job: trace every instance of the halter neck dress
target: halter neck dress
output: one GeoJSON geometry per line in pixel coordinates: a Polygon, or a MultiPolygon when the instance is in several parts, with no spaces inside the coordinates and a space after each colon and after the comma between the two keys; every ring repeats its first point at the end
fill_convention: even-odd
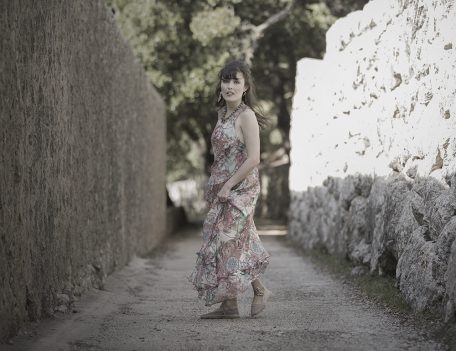
{"type": "Polygon", "coordinates": [[[218,110],[218,120],[211,136],[211,141],[214,154],[214,161],[210,169],[211,173],[205,189],[204,197],[207,202],[209,209],[203,224],[203,242],[201,248],[196,254],[196,266],[187,278],[198,292],[198,298],[205,300],[205,305],[209,306],[227,299],[233,298],[250,287],[250,283],[257,278],[264,272],[269,263],[270,254],[266,251],[257,233],[253,218],[256,204],[260,190],[259,173],[256,167],[240,182],[231,190],[227,200],[222,202],[218,200],[217,194],[224,184],[237,170],[247,158],[247,152],[246,147],[237,136],[235,126],[236,118],[249,107],[242,102],[240,108],[226,120],[222,119],[225,109],[218,110]]]}

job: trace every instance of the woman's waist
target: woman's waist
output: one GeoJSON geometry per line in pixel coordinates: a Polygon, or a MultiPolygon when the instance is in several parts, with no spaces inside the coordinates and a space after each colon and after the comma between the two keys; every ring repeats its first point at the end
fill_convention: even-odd
{"type": "Polygon", "coordinates": [[[211,169],[215,169],[215,170],[219,169],[223,170],[224,169],[229,169],[238,168],[245,162],[247,158],[247,154],[243,153],[239,154],[240,153],[221,153],[223,154],[218,154],[214,155],[214,161],[212,165],[211,164],[211,169]]]}
{"type": "MultiPolygon", "coordinates": [[[[223,184],[233,176],[239,168],[239,166],[232,171],[230,172],[226,170],[216,170],[218,169],[211,170],[211,173],[208,182],[209,185],[223,184]]],[[[258,169],[259,168],[255,167],[246,175],[245,179],[250,178],[258,178],[259,172],[258,174],[258,169]]]]}
{"type": "MultiPolygon", "coordinates": [[[[229,193],[229,196],[235,203],[237,198],[241,199],[247,194],[252,199],[258,196],[260,192],[260,184],[258,174],[254,169],[242,180],[236,184],[232,187],[229,193]]],[[[227,179],[217,181],[210,178],[206,186],[204,196],[207,201],[211,202],[217,199],[217,195],[224,185],[229,178],[227,179]]]]}

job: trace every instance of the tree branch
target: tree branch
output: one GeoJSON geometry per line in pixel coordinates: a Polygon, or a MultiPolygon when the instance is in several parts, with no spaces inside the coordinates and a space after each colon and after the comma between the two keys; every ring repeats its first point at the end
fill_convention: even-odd
{"type": "Polygon", "coordinates": [[[250,35],[249,35],[244,39],[242,44],[243,48],[244,60],[250,65],[256,49],[257,48],[259,39],[263,36],[267,28],[279,21],[288,16],[296,2],[296,0],[291,0],[289,4],[282,10],[268,18],[268,19],[259,25],[255,26],[245,26],[244,28],[250,31],[250,35]]]}
{"type": "Polygon", "coordinates": [[[268,18],[266,21],[259,25],[255,27],[255,31],[257,32],[257,35],[260,35],[270,26],[284,18],[289,14],[296,1],[297,0],[292,0],[287,6],[286,8],[268,18]]]}

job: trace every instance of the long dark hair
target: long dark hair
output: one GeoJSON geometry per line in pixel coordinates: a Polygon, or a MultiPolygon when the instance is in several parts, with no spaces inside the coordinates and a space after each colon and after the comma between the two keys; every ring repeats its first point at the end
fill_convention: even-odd
{"type": "Polygon", "coordinates": [[[218,77],[218,81],[215,92],[216,101],[215,104],[217,108],[221,108],[227,105],[223,98],[219,98],[221,91],[221,81],[224,79],[231,79],[236,78],[237,71],[238,72],[242,73],[247,87],[246,91],[241,100],[254,111],[260,128],[264,129],[269,123],[269,119],[264,114],[261,109],[257,104],[255,83],[251,73],[250,67],[242,61],[236,60],[225,65],[219,72],[218,77]]]}

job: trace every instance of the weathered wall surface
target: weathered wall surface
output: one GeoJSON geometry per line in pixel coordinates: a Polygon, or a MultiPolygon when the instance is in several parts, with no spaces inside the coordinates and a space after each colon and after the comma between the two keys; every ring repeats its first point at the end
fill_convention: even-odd
{"type": "Polygon", "coordinates": [[[163,101],[146,79],[143,69],[136,61],[129,47],[120,34],[110,13],[100,1],[48,1],[17,0],[0,2],[0,74],[1,78],[0,91],[0,152],[1,158],[0,195],[0,341],[15,333],[24,323],[51,315],[55,309],[64,310],[73,299],[92,286],[101,287],[106,276],[129,261],[133,254],[143,254],[155,246],[165,233],[165,122],[163,101]]]}
{"type": "Polygon", "coordinates": [[[327,52],[323,60],[304,59],[299,62],[292,116],[290,186],[291,190],[290,233],[292,238],[308,248],[321,247],[334,254],[343,255],[372,273],[396,275],[398,287],[411,305],[418,310],[440,311],[449,320],[454,320],[456,301],[455,291],[456,177],[456,8],[454,1],[397,0],[393,1],[372,0],[363,9],[337,21],[327,33],[327,52]]]}

